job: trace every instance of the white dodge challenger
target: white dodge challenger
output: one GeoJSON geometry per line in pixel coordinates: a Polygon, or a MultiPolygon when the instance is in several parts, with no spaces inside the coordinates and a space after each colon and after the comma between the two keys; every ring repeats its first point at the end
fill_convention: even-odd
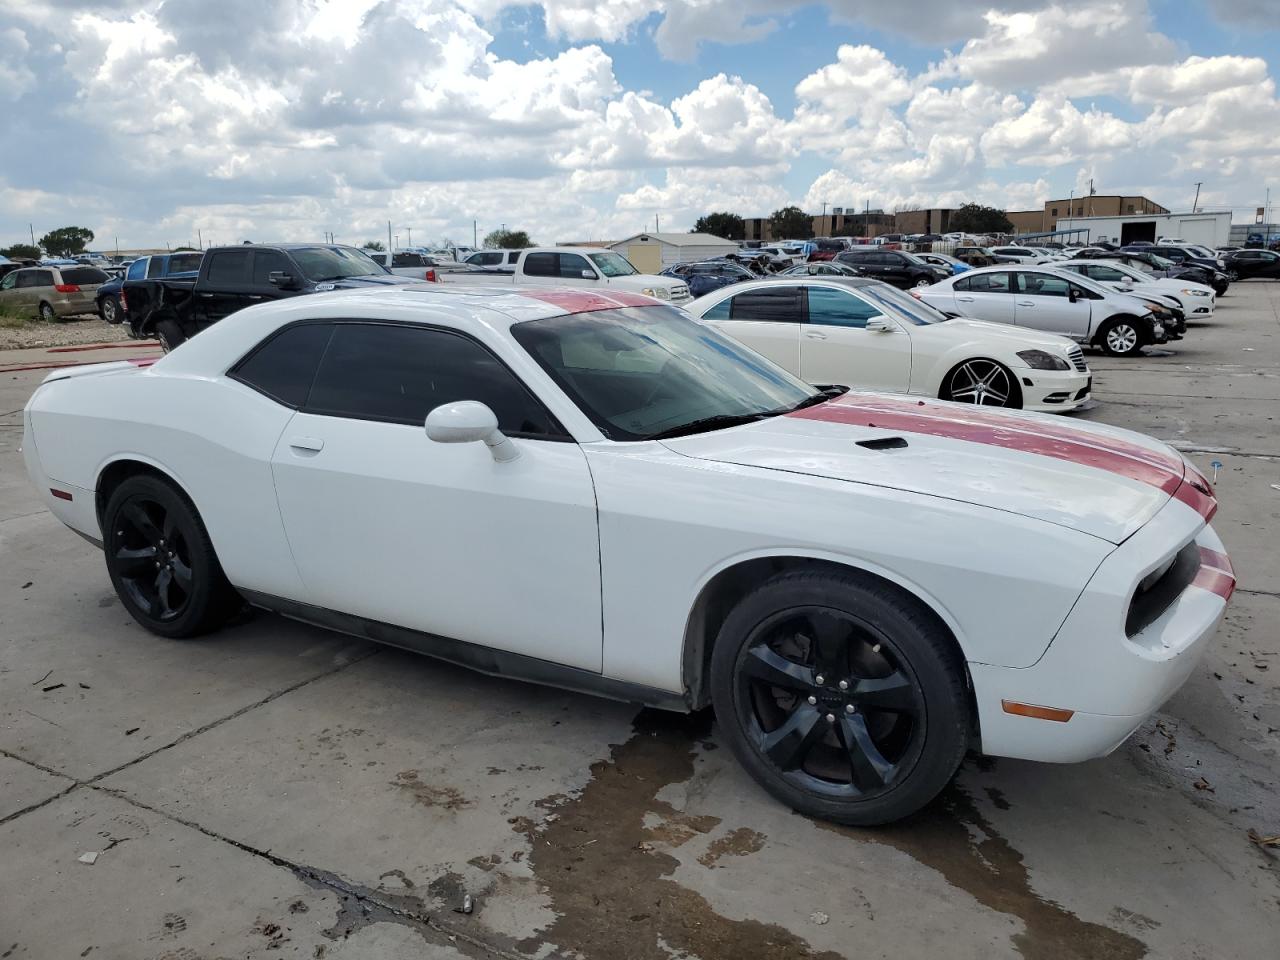
{"type": "Polygon", "coordinates": [[[1113,751],[1184,681],[1219,622],[1236,581],[1210,521],[1217,503],[1205,477],[1168,446],[1126,431],[1032,414],[810,386],[716,330],[641,295],[507,287],[339,292],[286,300],[237,312],[149,367],[122,361],[54,371],[25,407],[23,449],[29,474],[61,521],[104,549],[108,573],[123,604],[144,627],[169,638],[208,632],[244,603],[486,671],[681,711],[714,705],[725,740],[758,783],[796,810],[850,824],[886,823],[921,808],[945,786],[969,746],[991,755],[1073,762],[1113,751]]]}

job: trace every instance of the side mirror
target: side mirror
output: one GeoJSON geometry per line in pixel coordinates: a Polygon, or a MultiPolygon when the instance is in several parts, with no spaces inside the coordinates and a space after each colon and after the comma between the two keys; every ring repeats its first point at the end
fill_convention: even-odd
{"type": "Polygon", "coordinates": [[[443,443],[457,443],[482,442],[487,445],[495,461],[504,462],[516,459],[520,452],[499,429],[496,415],[488,406],[477,401],[459,401],[440,406],[430,411],[425,422],[426,435],[433,441],[443,443]]]}
{"type": "Polygon", "coordinates": [[[1068,296],[1069,302],[1074,303],[1078,301],[1079,297],[1077,291],[1075,287],[1069,287],[1068,296]]]}
{"type": "Polygon", "coordinates": [[[596,279],[596,274],[590,270],[585,270],[585,269],[581,271],[581,277],[584,279],[592,280],[596,279]]]}
{"type": "Polygon", "coordinates": [[[297,281],[292,275],[284,271],[273,271],[268,274],[268,282],[272,285],[284,290],[296,289],[297,285],[297,281]]]}
{"type": "Polygon", "coordinates": [[[869,331],[884,333],[894,332],[895,327],[889,320],[882,316],[868,318],[865,328],[869,331]]]}

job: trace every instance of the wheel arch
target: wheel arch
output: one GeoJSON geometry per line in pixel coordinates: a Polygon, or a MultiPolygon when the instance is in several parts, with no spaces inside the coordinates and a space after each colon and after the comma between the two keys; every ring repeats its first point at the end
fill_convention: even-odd
{"type": "Polygon", "coordinates": [[[137,454],[121,454],[111,458],[100,466],[96,474],[95,491],[95,512],[101,529],[105,507],[116,488],[128,478],[138,475],[150,475],[169,482],[190,502],[192,498],[185,485],[170,469],[149,457],[137,454]]]}
{"type": "Polygon", "coordinates": [[[1108,316],[1098,325],[1089,342],[1096,345],[1100,343],[1109,325],[1118,320],[1129,320],[1142,338],[1142,344],[1151,343],[1151,324],[1149,320],[1145,321],[1139,316],[1121,311],[1108,316]]]}
{"type": "MultiPolygon", "coordinates": [[[[890,588],[934,620],[962,663],[966,663],[964,632],[955,618],[939,600],[918,584],[878,565],[843,557],[797,551],[778,551],[733,558],[725,561],[701,581],[687,618],[683,640],[681,669],[687,700],[694,710],[710,703],[709,679],[712,651],[721,626],[731,610],[753,588],[777,573],[796,570],[826,571],[853,575],[890,588]]],[[[976,731],[977,715],[966,664],[965,679],[976,731]]]]}

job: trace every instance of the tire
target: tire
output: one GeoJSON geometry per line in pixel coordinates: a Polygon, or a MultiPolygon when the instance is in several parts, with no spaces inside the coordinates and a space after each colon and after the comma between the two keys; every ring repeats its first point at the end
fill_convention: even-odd
{"type": "Polygon", "coordinates": [[[168,481],[146,474],[128,477],[113,492],[103,513],[104,554],[111,581],[122,604],[143,627],[157,635],[177,639],[197,636],[218,627],[235,608],[236,594],[226,579],[199,514],[187,498],[168,481]]]}
{"type": "Polygon", "coordinates": [[[926,287],[931,286],[933,281],[926,279],[923,278],[916,280],[914,286],[918,288],[926,287]]]}
{"type": "Polygon", "coordinates": [[[178,323],[172,319],[162,319],[155,324],[155,337],[159,341],[164,353],[168,353],[175,349],[185,341],[186,337],[178,323]]]}
{"type": "Polygon", "coordinates": [[[1113,317],[1105,322],[1099,331],[1095,341],[1108,356],[1134,356],[1139,354],[1146,341],[1139,328],[1137,321],[1130,317],[1113,317]]]}
{"type": "Polygon", "coordinates": [[[56,313],[50,304],[46,302],[41,302],[38,308],[39,320],[46,322],[56,322],[57,318],[56,313]]]}
{"type": "Polygon", "coordinates": [[[951,781],[970,741],[970,719],[963,662],[942,628],[924,608],[892,586],[854,574],[804,571],[780,573],[761,584],[738,603],[723,623],[712,654],[711,693],[718,720],[730,748],[750,775],[771,794],[800,813],[840,823],[866,826],[892,822],[912,814],[930,802],[951,781]]]}
{"type": "Polygon", "coordinates": [[[1235,282],[1239,280],[1239,275],[1237,271],[1233,270],[1229,270],[1226,272],[1226,276],[1229,282],[1235,282]]]}
{"type": "Polygon", "coordinates": [[[108,324],[119,324],[122,320],[119,302],[117,298],[113,296],[107,296],[102,299],[100,303],[99,312],[101,319],[108,324]]]}
{"type": "Polygon", "coordinates": [[[1022,409],[1021,388],[1017,377],[1006,367],[997,361],[986,358],[972,358],[959,364],[949,372],[943,380],[940,399],[963,403],[969,403],[1014,409],[1022,409]]]}

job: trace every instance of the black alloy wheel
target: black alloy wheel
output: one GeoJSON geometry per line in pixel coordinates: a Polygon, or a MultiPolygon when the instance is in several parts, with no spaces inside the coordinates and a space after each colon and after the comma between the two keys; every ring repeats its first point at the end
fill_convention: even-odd
{"type": "Polygon", "coordinates": [[[234,593],[224,576],[202,522],[191,503],[168,482],[152,475],[137,475],[124,480],[112,494],[104,513],[104,552],[110,577],[123,606],[149,631],[171,638],[194,636],[216,626],[231,609],[234,593]]]}
{"type": "Polygon", "coordinates": [[[948,374],[941,398],[955,402],[1010,408],[1020,408],[1022,404],[1019,385],[1009,370],[996,361],[978,358],[962,362],[948,374]]]}
{"type": "Polygon", "coordinates": [[[732,611],[720,633],[712,659],[712,694],[720,724],[738,760],[766,789],[800,812],[844,823],[870,825],[898,820],[928,803],[952,777],[968,743],[969,726],[962,667],[928,615],[888,585],[861,582],[855,573],[800,572],[779,574],[753,591],[732,611]]]}
{"type": "Polygon", "coordinates": [[[155,324],[155,337],[159,342],[163,352],[168,354],[178,347],[186,338],[177,322],[171,319],[162,319],[155,324]]]}

